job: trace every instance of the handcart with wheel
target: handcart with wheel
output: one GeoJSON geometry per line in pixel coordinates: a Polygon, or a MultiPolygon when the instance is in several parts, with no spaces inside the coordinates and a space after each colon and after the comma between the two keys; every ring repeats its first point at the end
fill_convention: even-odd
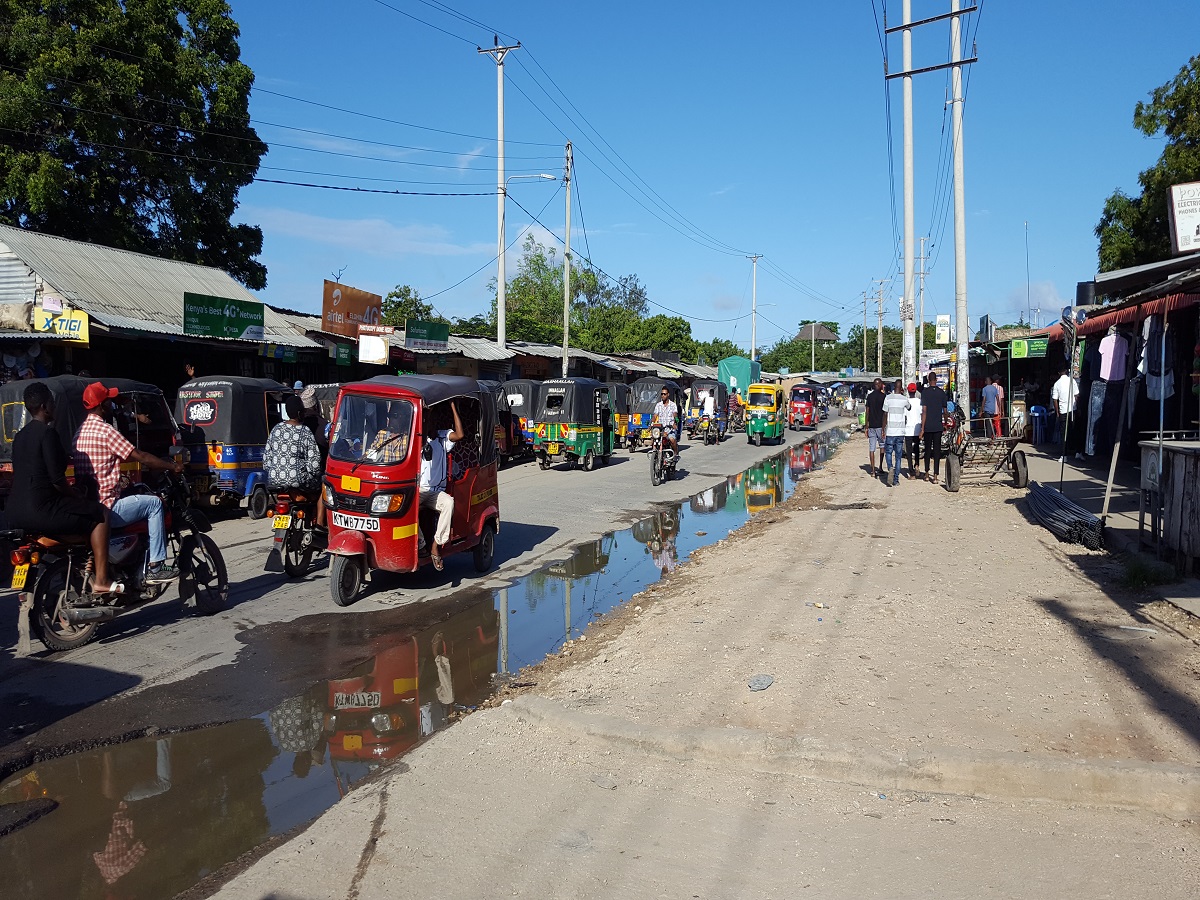
{"type": "Polygon", "coordinates": [[[953,493],[959,491],[964,473],[981,474],[986,471],[989,482],[1006,469],[1011,473],[1014,487],[1025,488],[1029,480],[1028,464],[1025,452],[1017,448],[1021,438],[1017,423],[1011,420],[1009,433],[986,436],[972,434],[965,416],[960,410],[945,414],[942,450],[946,460],[946,488],[953,493]]]}

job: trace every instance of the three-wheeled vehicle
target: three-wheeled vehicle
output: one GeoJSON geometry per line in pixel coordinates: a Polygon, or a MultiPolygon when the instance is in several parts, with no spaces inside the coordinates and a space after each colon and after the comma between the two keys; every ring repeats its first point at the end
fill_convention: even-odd
{"type": "Polygon", "coordinates": [[[725,384],[715,379],[698,378],[692,383],[690,401],[685,423],[690,439],[695,439],[698,433],[704,443],[718,443],[727,430],[728,418],[728,391],[725,384]],[[704,423],[705,397],[713,397],[713,410],[708,423],[704,423]],[[708,433],[715,429],[715,435],[708,433]]]}
{"type": "Polygon", "coordinates": [[[532,453],[532,441],[526,439],[519,417],[513,413],[505,383],[492,380],[480,380],[480,385],[492,396],[496,410],[496,421],[494,432],[498,467],[508,462],[526,457],[532,453]]]}
{"type": "MultiPolygon", "coordinates": [[[[161,390],[156,386],[127,379],[113,378],[96,379],[69,375],[61,375],[39,379],[52,393],[56,406],[54,425],[69,453],[78,429],[86,415],[82,402],[83,392],[87,385],[99,381],[109,388],[117,388],[119,392],[115,400],[116,408],[113,425],[138,449],[159,457],[166,457],[171,446],[179,442],[178,429],[161,390]]],[[[24,391],[33,381],[23,380],[0,385],[0,505],[4,502],[11,490],[13,474],[11,450],[13,439],[30,418],[24,404],[24,391]]],[[[121,464],[122,477],[134,482],[142,481],[141,464],[131,460],[121,464]]],[[[73,469],[68,467],[68,477],[73,477],[73,469]]]]}
{"type": "Polygon", "coordinates": [[[328,552],[331,557],[331,589],[334,602],[343,607],[353,603],[370,571],[414,572],[431,558],[420,550],[419,529],[425,550],[432,546],[437,514],[433,509],[421,509],[417,493],[427,425],[440,430],[453,429],[451,401],[457,406],[465,436],[449,453],[446,492],[454,501],[449,540],[441,549],[443,558],[472,549],[476,571],[483,573],[492,568],[495,536],[500,524],[494,433],[496,414],[494,399],[475,379],[458,376],[410,376],[382,376],[342,386],[335,414],[324,481],[324,494],[329,526],[328,552]]]}
{"type": "Polygon", "coordinates": [[[666,386],[680,413],[676,428],[676,440],[682,433],[682,420],[685,404],[684,393],[676,382],[654,377],[645,377],[636,381],[630,387],[631,393],[630,417],[626,442],[631,453],[641,444],[648,443],[650,436],[649,430],[654,409],[660,399],[661,389],[666,386]]]}
{"type": "Polygon", "coordinates": [[[794,385],[790,390],[787,412],[788,426],[793,430],[798,430],[802,427],[817,427],[820,420],[820,409],[818,392],[815,387],[807,385],[794,385]]]}
{"type": "Polygon", "coordinates": [[[594,379],[573,377],[543,381],[539,389],[535,417],[534,452],[542,469],[548,469],[554,462],[567,461],[571,466],[582,464],[585,471],[591,471],[598,461],[607,464],[613,452],[614,432],[609,385],[594,379]]]}
{"type": "Polygon", "coordinates": [[[534,414],[540,381],[529,379],[514,379],[503,383],[508,409],[513,420],[514,427],[519,431],[526,447],[531,449],[534,441],[534,414]]]}
{"type": "Polygon", "coordinates": [[[783,460],[777,456],[765,460],[746,471],[745,500],[748,513],[753,515],[774,507],[783,500],[784,475],[783,470],[783,460]]]}
{"type": "Polygon", "coordinates": [[[758,446],[765,440],[781,443],[785,440],[787,423],[783,390],[779,385],[758,383],[749,386],[747,390],[746,431],[748,440],[758,446]]]}
{"type": "Polygon", "coordinates": [[[271,502],[262,468],[262,456],[270,430],[285,417],[282,407],[284,398],[294,391],[273,379],[236,376],[194,378],[180,387],[175,408],[183,442],[191,457],[190,480],[204,488],[196,490],[197,498],[214,506],[239,504],[244,498],[249,516],[257,520],[266,517],[271,502]]]}
{"type": "Polygon", "coordinates": [[[626,445],[629,432],[632,390],[629,385],[622,382],[608,382],[609,386],[614,420],[614,447],[622,447],[626,445]]]}

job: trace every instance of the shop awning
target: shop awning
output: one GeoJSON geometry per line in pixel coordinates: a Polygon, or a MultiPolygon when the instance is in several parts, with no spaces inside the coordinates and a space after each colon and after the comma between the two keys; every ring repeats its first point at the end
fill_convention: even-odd
{"type": "Polygon", "coordinates": [[[1110,326],[1138,322],[1149,316],[1163,314],[1200,304],[1200,293],[1178,293],[1101,313],[1091,316],[1077,328],[1077,334],[1083,336],[1105,332],[1110,326]]]}

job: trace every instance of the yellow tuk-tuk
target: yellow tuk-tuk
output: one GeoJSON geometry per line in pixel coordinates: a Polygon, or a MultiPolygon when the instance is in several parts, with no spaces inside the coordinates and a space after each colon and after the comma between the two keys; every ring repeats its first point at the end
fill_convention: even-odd
{"type": "Polygon", "coordinates": [[[747,439],[759,447],[764,440],[773,440],[778,443],[782,443],[786,436],[787,419],[784,390],[778,385],[757,383],[749,386],[746,393],[746,407],[745,414],[747,439]]]}

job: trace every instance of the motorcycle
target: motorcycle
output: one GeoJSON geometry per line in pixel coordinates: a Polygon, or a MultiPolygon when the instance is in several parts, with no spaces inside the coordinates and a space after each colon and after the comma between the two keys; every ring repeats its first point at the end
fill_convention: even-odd
{"type": "Polygon", "coordinates": [[[677,460],[675,450],[666,444],[663,427],[656,423],[651,426],[651,436],[648,456],[650,461],[652,485],[656,486],[663,482],[670,480],[674,477],[677,460]]]}
{"type": "Polygon", "coordinates": [[[272,517],[273,543],[264,571],[273,572],[283,571],[290,577],[295,578],[304,576],[310,568],[314,554],[326,548],[327,536],[315,529],[317,501],[315,497],[311,498],[286,492],[280,492],[275,495],[272,517]]]}
{"type": "Polygon", "coordinates": [[[735,408],[731,408],[729,414],[729,423],[728,427],[730,432],[735,432],[744,431],[745,427],[745,414],[744,407],[739,405],[735,408]]]}
{"type": "Polygon", "coordinates": [[[702,439],[702,443],[706,445],[711,444],[715,445],[719,443],[720,437],[718,425],[715,417],[706,416],[702,416],[697,424],[698,432],[702,439]]]}
{"type": "MultiPolygon", "coordinates": [[[[111,578],[125,583],[125,592],[118,594],[92,594],[90,580],[95,566],[87,536],[48,536],[16,529],[0,531],[0,539],[15,545],[9,554],[13,569],[12,589],[33,595],[30,606],[32,630],[50,651],[65,651],[80,647],[95,639],[99,625],[160,598],[172,583],[147,583],[149,542],[147,522],[139,521],[112,531],[109,543],[109,566],[111,578]]],[[[179,594],[184,601],[191,599],[202,614],[211,615],[227,608],[229,586],[225,562],[216,544],[207,534],[212,526],[201,511],[190,506],[191,490],[185,477],[168,472],[163,473],[163,487],[158,493],[164,504],[164,526],[168,552],[166,564],[179,567],[179,594]]]]}

